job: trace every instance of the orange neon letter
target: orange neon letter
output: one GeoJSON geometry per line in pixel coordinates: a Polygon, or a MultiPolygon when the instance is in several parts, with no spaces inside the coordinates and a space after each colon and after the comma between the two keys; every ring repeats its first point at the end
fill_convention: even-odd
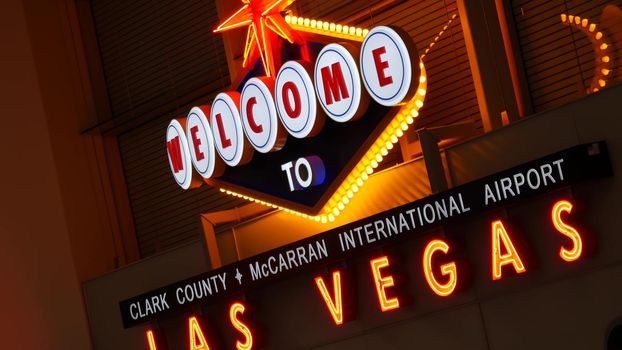
{"type": "Polygon", "coordinates": [[[236,342],[236,350],[248,350],[252,349],[253,345],[253,340],[252,333],[248,326],[243,323],[236,317],[238,313],[244,314],[245,309],[244,305],[238,302],[231,304],[230,311],[230,319],[232,324],[239,332],[243,334],[245,339],[244,343],[238,340],[236,342]]]}
{"type": "Polygon", "coordinates": [[[377,258],[370,261],[372,271],[376,287],[379,301],[381,309],[384,312],[394,309],[399,308],[399,300],[396,298],[387,299],[386,288],[394,286],[394,281],[392,276],[382,276],[380,270],[385,267],[389,266],[388,256],[382,256],[384,257],[377,258]]]}
{"type": "Polygon", "coordinates": [[[209,350],[209,347],[196,317],[190,317],[188,321],[189,327],[189,332],[190,350],[209,350]]]}
{"type": "Polygon", "coordinates": [[[457,270],[455,262],[448,263],[441,266],[441,274],[448,277],[448,281],[444,284],[439,283],[434,276],[432,269],[432,257],[435,252],[440,251],[447,254],[449,250],[449,245],[445,242],[441,240],[433,240],[426,246],[423,257],[423,264],[425,277],[431,289],[438,295],[444,297],[451,295],[455,288],[457,283],[457,270]]]}
{"type": "Polygon", "coordinates": [[[559,254],[562,259],[567,262],[572,262],[576,260],[581,256],[583,248],[581,237],[577,230],[563,222],[561,216],[562,212],[570,213],[573,207],[573,206],[569,201],[561,200],[554,204],[551,214],[552,221],[555,227],[558,231],[572,240],[573,244],[572,249],[568,250],[562,246],[560,249],[559,254]]]}
{"type": "Polygon", "coordinates": [[[333,280],[334,298],[331,298],[330,294],[328,290],[322,277],[316,277],[315,282],[327,306],[336,325],[340,325],[344,323],[343,310],[342,296],[341,289],[341,280],[339,271],[335,271],[333,274],[333,280]]]}
{"type": "Polygon", "coordinates": [[[492,276],[493,280],[498,280],[502,278],[502,268],[503,266],[511,263],[517,273],[522,273],[526,271],[526,269],[519,256],[501,220],[497,220],[492,223],[492,265],[493,271],[492,276]],[[502,243],[507,253],[502,254],[500,244],[502,243]]]}
{"type": "Polygon", "coordinates": [[[150,329],[148,329],[146,333],[147,341],[148,342],[149,350],[157,350],[157,348],[153,331],[150,329]]]}

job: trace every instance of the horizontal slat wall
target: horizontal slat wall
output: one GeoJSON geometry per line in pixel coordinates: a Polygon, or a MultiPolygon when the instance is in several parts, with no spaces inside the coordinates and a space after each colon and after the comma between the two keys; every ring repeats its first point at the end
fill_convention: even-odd
{"type": "Polygon", "coordinates": [[[202,231],[199,214],[228,209],[246,203],[240,199],[222,194],[218,189],[205,185],[197,189],[186,191],[182,190],[173,179],[167,159],[166,148],[164,144],[164,133],[171,117],[160,119],[120,136],[119,141],[134,218],[135,225],[141,256],[145,257],[162,250],[199,238],[202,231]]]}
{"type": "Polygon", "coordinates": [[[339,21],[354,17],[367,16],[372,15],[374,7],[383,7],[383,4],[389,4],[405,1],[403,0],[340,0],[336,1],[332,0],[298,0],[289,8],[295,10],[295,14],[305,17],[314,18],[320,18],[326,20],[339,21]]]}
{"type": "MultiPolygon", "coordinates": [[[[460,18],[456,17],[449,28],[424,60],[428,76],[428,93],[418,119],[415,124],[415,128],[445,125],[458,122],[473,121],[481,128],[481,121],[461,25],[460,18]]],[[[413,39],[421,55],[452,16],[458,12],[455,0],[442,1],[438,0],[381,1],[357,0],[346,1],[326,0],[298,0],[292,6],[296,15],[339,22],[361,13],[366,14],[353,23],[343,23],[368,28],[378,25],[396,25],[407,31],[413,39]]]]}
{"type": "Polygon", "coordinates": [[[622,6],[622,0],[512,0],[512,8],[516,29],[530,95],[535,112],[557,107],[585,95],[587,90],[591,83],[595,66],[595,58],[591,42],[585,34],[578,30],[562,24],[559,16],[563,13],[577,15],[598,23],[603,9],[606,5],[611,4],[622,6]]]}
{"type": "Polygon", "coordinates": [[[92,0],[91,4],[93,16],[113,117],[119,117],[137,111],[152,110],[159,106],[166,105],[193,91],[207,86],[216,89],[227,86],[229,82],[227,65],[222,38],[212,33],[212,29],[218,24],[215,2],[202,0],[92,0]]]}
{"type": "Polygon", "coordinates": [[[221,35],[212,34],[212,29],[219,23],[214,1],[201,0],[92,0],[91,5],[113,118],[130,118],[138,113],[152,111],[168,105],[177,110],[118,136],[120,151],[124,168],[140,253],[144,257],[180,244],[199,238],[202,231],[199,214],[232,208],[243,203],[207,186],[191,191],[182,191],[171,176],[164,145],[164,132],[171,117],[185,113],[177,104],[189,104],[183,98],[195,91],[217,91],[229,85],[229,74],[221,35]]]}

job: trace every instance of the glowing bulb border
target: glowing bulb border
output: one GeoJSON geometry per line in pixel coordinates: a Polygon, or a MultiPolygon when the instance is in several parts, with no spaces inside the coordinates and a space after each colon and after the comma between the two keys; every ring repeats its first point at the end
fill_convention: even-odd
{"type": "Polygon", "coordinates": [[[584,31],[592,43],[596,58],[595,72],[588,93],[598,92],[600,89],[605,88],[612,74],[613,69],[613,65],[611,45],[603,32],[598,30],[597,25],[586,18],[562,13],[560,17],[563,24],[564,24],[575,28],[584,31]]]}
{"type": "MultiPolygon", "coordinates": [[[[439,40],[443,33],[448,30],[452,22],[458,16],[454,13],[448,22],[429,45],[420,59],[419,63],[421,72],[416,94],[410,101],[406,102],[385,128],[376,140],[355,166],[324,206],[318,215],[310,215],[249,196],[224,188],[220,188],[221,192],[227,194],[289,213],[321,223],[334,222],[356,194],[374,172],[384,158],[414,122],[419,115],[419,110],[423,107],[427,89],[427,76],[425,67],[422,60],[439,40]]],[[[368,29],[338,24],[331,22],[290,15],[285,15],[285,21],[292,29],[297,31],[328,36],[336,38],[362,42],[369,31],[368,29]]]]}

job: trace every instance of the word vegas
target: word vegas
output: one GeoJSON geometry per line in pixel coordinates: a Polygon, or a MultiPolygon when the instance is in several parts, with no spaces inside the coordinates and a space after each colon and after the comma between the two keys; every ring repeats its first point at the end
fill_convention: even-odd
{"type": "MultiPolygon", "coordinates": [[[[452,247],[450,243],[440,238],[434,238],[427,243],[420,260],[427,287],[439,297],[450,297],[460,283],[460,266],[451,256],[452,247]]],[[[502,220],[493,220],[490,225],[490,245],[491,279],[496,282],[508,275],[524,274],[528,267],[518,245],[513,242],[510,226],[502,220]]],[[[343,306],[352,304],[343,297],[351,295],[346,290],[350,285],[343,282],[346,271],[338,269],[331,272],[329,277],[320,275],[314,278],[318,298],[325,304],[327,319],[339,326],[354,318],[349,308],[343,306]]],[[[582,256],[584,249],[582,234],[574,227],[567,223],[567,216],[571,215],[573,204],[567,200],[559,200],[550,208],[551,234],[561,234],[566,241],[558,248],[559,258],[568,263],[574,262],[582,256]]],[[[384,312],[399,309],[403,303],[395,289],[399,287],[397,280],[390,272],[391,260],[387,254],[369,260],[371,281],[369,285],[374,291],[377,297],[379,311],[384,312]]],[[[239,336],[234,341],[236,350],[249,350],[257,347],[256,337],[251,326],[244,319],[247,308],[242,301],[236,301],[229,307],[229,322],[239,336]]],[[[188,350],[202,350],[215,349],[208,339],[197,316],[190,316],[187,320],[188,350]]],[[[164,349],[158,347],[158,340],[162,339],[158,330],[148,329],[145,334],[149,350],[164,349]]]]}
{"type": "MultiPolygon", "coordinates": [[[[275,78],[266,76],[252,77],[246,81],[240,92],[234,91],[220,92],[211,104],[192,108],[186,118],[173,119],[168,126],[166,136],[169,164],[177,183],[184,189],[199,186],[202,180],[222,176],[226,165],[232,167],[246,164],[251,161],[254,152],[266,153],[278,151],[284,147],[288,134],[295,138],[301,139],[318,135],[325,124],[326,116],[335,123],[346,123],[362,117],[368,109],[370,97],[380,105],[390,107],[401,105],[410,100],[417,92],[421,69],[418,56],[410,38],[390,27],[377,26],[368,33],[359,49],[348,43],[339,44],[333,43],[324,46],[318,54],[314,65],[306,60],[287,61],[280,68],[275,78]],[[359,59],[360,69],[355,60],[355,56],[359,59]]],[[[280,169],[291,192],[323,183],[325,171],[322,160],[315,155],[296,159],[282,164],[280,169]]]]}

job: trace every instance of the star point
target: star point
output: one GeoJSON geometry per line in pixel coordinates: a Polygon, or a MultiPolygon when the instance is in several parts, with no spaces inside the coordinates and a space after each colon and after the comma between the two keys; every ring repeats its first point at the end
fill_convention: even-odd
{"type": "Polygon", "coordinates": [[[262,60],[265,76],[272,76],[276,73],[275,64],[272,54],[272,39],[275,35],[284,39],[291,43],[301,40],[297,36],[285,21],[281,15],[282,11],[294,1],[292,0],[241,0],[244,4],[240,9],[220,24],[214,31],[216,33],[228,31],[236,28],[247,27],[247,35],[245,44],[243,66],[244,67],[253,62],[258,58],[262,60]]]}

